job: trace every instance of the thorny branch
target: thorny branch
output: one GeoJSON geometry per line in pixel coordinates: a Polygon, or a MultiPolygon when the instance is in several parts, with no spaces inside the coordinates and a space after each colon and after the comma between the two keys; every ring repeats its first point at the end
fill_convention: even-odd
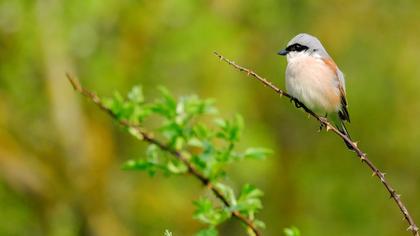
{"type": "Polygon", "coordinates": [[[220,60],[224,61],[235,68],[242,72],[244,72],[249,76],[251,76],[256,79],[260,82],[265,86],[270,88],[274,91],[281,96],[284,96],[294,101],[297,107],[302,109],[311,116],[320,122],[322,126],[326,127],[327,131],[331,130],[349,144],[362,162],[366,164],[373,172],[372,176],[377,176],[381,182],[390,194],[390,196],[395,202],[398,206],[409,226],[407,230],[412,232],[413,236],[419,236],[419,229],[412,218],[407,209],[401,200],[400,196],[393,187],[392,188],[385,178],[385,173],[381,172],[368,158],[366,153],[365,153],[357,146],[357,142],[352,141],[348,136],[342,133],[333,125],[325,118],[319,116],[291,95],[280,89],[264,78],[260,76],[251,70],[241,66],[230,60],[215,51],[214,53],[220,60]]]}
{"type": "MultiPolygon", "coordinates": [[[[137,124],[132,124],[126,120],[122,120],[118,119],[116,115],[110,109],[106,107],[98,96],[94,93],[82,87],[78,80],[74,78],[68,74],[66,75],[74,90],[75,90],[96,104],[99,108],[105,112],[118,122],[122,126],[127,128],[134,129],[137,134],[147,143],[156,145],[162,150],[173,155],[181,161],[186,165],[189,173],[193,176],[197,178],[202,184],[210,189],[215,195],[228,209],[231,205],[221,191],[215,187],[207,177],[202,174],[195,168],[184,154],[176,150],[171,149],[170,147],[157,139],[153,137],[153,135],[145,130],[137,124]]],[[[252,220],[243,215],[238,211],[231,211],[232,216],[236,218],[243,223],[257,236],[262,236],[261,232],[257,228],[257,227],[252,220]]]]}

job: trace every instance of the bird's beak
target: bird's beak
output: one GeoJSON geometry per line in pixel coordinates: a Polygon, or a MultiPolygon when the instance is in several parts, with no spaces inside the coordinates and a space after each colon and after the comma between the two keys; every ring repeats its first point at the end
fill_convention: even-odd
{"type": "Polygon", "coordinates": [[[287,54],[290,52],[285,49],[284,49],[280,51],[276,54],[283,56],[287,55],[287,54]]]}

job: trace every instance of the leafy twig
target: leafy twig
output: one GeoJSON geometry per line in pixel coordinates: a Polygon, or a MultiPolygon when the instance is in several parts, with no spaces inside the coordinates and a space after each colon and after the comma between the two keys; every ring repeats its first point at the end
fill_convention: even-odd
{"type": "Polygon", "coordinates": [[[215,51],[214,53],[220,60],[224,61],[235,68],[242,72],[244,72],[249,76],[251,76],[256,79],[260,82],[265,86],[270,88],[274,91],[281,96],[284,96],[294,101],[298,108],[302,108],[304,111],[317,120],[325,127],[327,131],[331,130],[349,144],[360,159],[364,163],[373,171],[373,176],[377,176],[386,189],[390,193],[390,197],[395,201],[403,215],[409,226],[407,229],[415,236],[419,236],[419,229],[412,218],[407,209],[401,200],[400,196],[393,187],[392,188],[385,178],[385,173],[381,172],[368,158],[366,153],[365,153],[357,146],[357,142],[352,141],[348,136],[342,133],[333,125],[326,119],[319,116],[306,106],[291,95],[280,89],[264,78],[260,76],[251,70],[241,66],[230,60],[215,51]]]}
{"type": "MultiPolygon", "coordinates": [[[[148,143],[155,145],[162,150],[172,155],[178,159],[184,164],[186,165],[189,173],[200,181],[203,185],[208,187],[223,204],[228,208],[232,207],[228,200],[221,190],[217,188],[211,183],[210,179],[205,176],[197,170],[187,158],[184,153],[173,149],[168,145],[165,144],[157,139],[150,133],[145,130],[141,127],[128,121],[123,119],[119,119],[115,113],[105,105],[99,97],[94,93],[82,87],[78,80],[67,74],[67,78],[72,85],[75,90],[93,102],[102,110],[108,114],[114,119],[122,126],[130,129],[135,131],[137,135],[136,136],[148,143]]],[[[262,235],[253,221],[253,220],[240,213],[240,212],[236,210],[231,212],[231,215],[236,218],[247,226],[256,236],[260,236],[262,235]]]]}

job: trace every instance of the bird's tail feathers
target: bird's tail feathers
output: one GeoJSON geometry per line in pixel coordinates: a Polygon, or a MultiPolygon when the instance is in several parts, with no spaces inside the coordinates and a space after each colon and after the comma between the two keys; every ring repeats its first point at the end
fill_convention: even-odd
{"type": "MultiPolygon", "coordinates": [[[[338,130],[345,135],[351,140],[351,138],[349,132],[348,132],[346,127],[344,123],[344,121],[340,121],[340,123],[341,124],[337,125],[338,130]]],[[[346,145],[350,150],[354,150],[353,146],[347,141],[348,140],[343,139],[346,145]]]]}
{"type": "MultiPolygon", "coordinates": [[[[351,140],[350,134],[349,133],[344,123],[345,121],[337,114],[338,115],[334,115],[330,116],[334,124],[339,131],[346,136],[351,140]]],[[[351,150],[355,150],[354,149],[350,143],[344,139],[343,140],[348,148],[351,150]]]]}

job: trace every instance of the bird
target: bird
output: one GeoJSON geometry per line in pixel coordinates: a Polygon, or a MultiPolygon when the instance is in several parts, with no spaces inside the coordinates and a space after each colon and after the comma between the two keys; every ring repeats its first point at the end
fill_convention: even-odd
{"type": "MultiPolygon", "coordinates": [[[[323,115],[330,120],[339,131],[350,139],[350,136],[345,125],[345,121],[350,123],[350,118],[348,110],[348,103],[346,97],[346,90],[344,74],[342,72],[323,46],[319,39],[307,33],[300,33],[291,39],[285,48],[279,51],[277,55],[286,56],[287,60],[287,65],[285,75],[286,91],[294,98],[319,115],[323,115]]],[[[352,149],[352,145],[345,140],[346,146],[352,149]]]]}

